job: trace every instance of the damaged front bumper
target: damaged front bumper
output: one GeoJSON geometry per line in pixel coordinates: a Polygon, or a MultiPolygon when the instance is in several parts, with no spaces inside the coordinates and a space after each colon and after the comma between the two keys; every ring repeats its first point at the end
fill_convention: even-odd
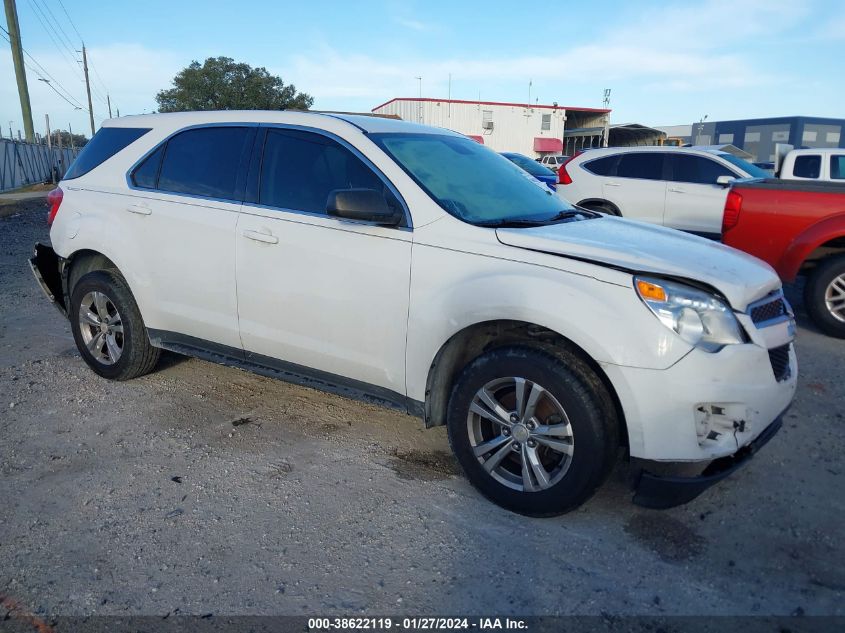
{"type": "Polygon", "coordinates": [[[67,317],[67,310],[64,279],[64,264],[65,260],[56,254],[52,247],[40,243],[36,243],[33,255],[28,261],[37,282],[49,300],[63,315],[67,317]]]}
{"type": "Polygon", "coordinates": [[[689,469],[692,464],[681,462],[676,463],[652,462],[645,460],[633,460],[636,472],[633,483],[634,491],[633,503],[644,507],[654,509],[666,509],[687,503],[715,484],[729,476],[744,465],[770,440],[775,436],[782,426],[784,411],[750,443],[742,447],[734,454],[711,461],[698,476],[680,476],[680,472],[689,469]]]}

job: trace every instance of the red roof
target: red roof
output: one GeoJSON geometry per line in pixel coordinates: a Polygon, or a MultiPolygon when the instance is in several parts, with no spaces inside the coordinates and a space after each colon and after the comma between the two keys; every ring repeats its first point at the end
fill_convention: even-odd
{"type": "Polygon", "coordinates": [[[480,105],[507,106],[544,109],[580,111],[583,112],[608,113],[612,110],[608,109],[564,106],[557,105],[535,104],[502,102],[482,101],[458,100],[431,98],[394,98],[377,106],[371,110],[373,112],[387,105],[396,101],[427,102],[433,102],[463,104],[480,105]]]}
{"type": "Polygon", "coordinates": [[[534,137],[534,151],[539,152],[561,152],[563,148],[561,139],[545,137],[534,137]]]}
{"type": "Polygon", "coordinates": [[[477,135],[465,135],[469,138],[475,141],[480,144],[484,145],[484,141],[483,136],[477,135]]]}

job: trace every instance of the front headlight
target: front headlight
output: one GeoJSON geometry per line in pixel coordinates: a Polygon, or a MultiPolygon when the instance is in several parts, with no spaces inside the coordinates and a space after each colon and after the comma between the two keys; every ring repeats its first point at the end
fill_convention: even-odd
{"type": "Polygon", "coordinates": [[[634,278],[634,285],[638,294],[645,304],[662,323],[675,332],[686,342],[709,352],[716,352],[726,345],[744,343],[743,331],[731,309],[722,301],[712,294],[681,284],[660,279],[639,276],[634,278]]]}

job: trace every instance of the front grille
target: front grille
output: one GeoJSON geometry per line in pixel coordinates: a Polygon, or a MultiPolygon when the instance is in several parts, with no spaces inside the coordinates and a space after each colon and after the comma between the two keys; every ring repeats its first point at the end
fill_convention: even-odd
{"type": "Polygon", "coordinates": [[[751,309],[750,314],[752,321],[757,324],[775,319],[788,314],[786,303],[782,296],[779,296],[773,300],[756,306],[751,309]]]}
{"type": "Polygon", "coordinates": [[[773,372],[775,377],[778,382],[784,381],[790,377],[789,355],[791,344],[787,344],[776,348],[770,349],[768,352],[773,372]]]}

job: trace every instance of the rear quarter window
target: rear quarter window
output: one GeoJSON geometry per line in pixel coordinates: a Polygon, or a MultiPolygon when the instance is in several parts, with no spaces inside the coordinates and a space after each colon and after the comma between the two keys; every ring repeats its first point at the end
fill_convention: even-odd
{"type": "Polygon", "coordinates": [[[609,156],[585,162],[582,167],[593,174],[603,176],[609,176],[613,175],[615,165],[618,158],[617,156],[609,156]]]}
{"type": "Polygon", "coordinates": [[[152,128],[136,128],[108,127],[100,129],[82,150],[70,167],[65,175],[64,180],[74,179],[82,176],[100,165],[148,132],[152,128]]]}
{"type": "MultiPolygon", "coordinates": [[[[167,192],[228,200],[236,200],[239,196],[236,186],[241,165],[249,148],[248,142],[254,131],[246,127],[215,126],[192,129],[180,132],[168,140],[158,173],[156,189],[167,192]]],[[[147,173],[146,163],[141,166],[146,170],[141,176],[148,176],[153,170],[151,166],[147,173]]],[[[151,154],[152,161],[158,160],[151,154]]]]}

